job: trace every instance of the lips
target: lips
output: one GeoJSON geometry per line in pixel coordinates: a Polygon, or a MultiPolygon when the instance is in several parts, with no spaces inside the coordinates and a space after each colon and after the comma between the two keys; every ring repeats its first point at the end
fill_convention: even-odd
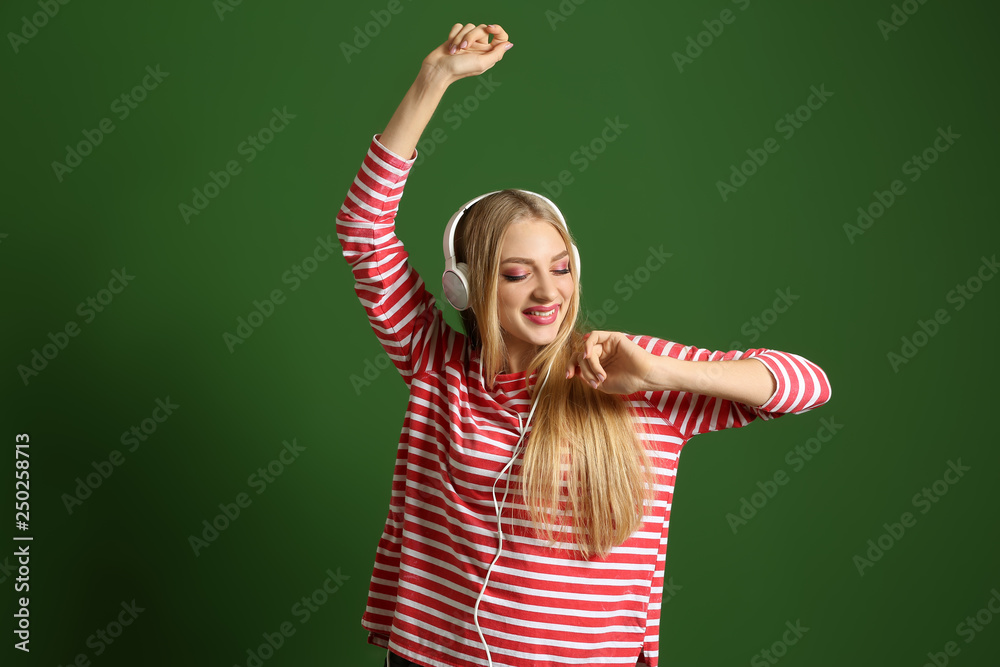
{"type": "Polygon", "coordinates": [[[522,311],[526,318],[536,324],[543,325],[551,324],[555,322],[559,311],[559,305],[541,307],[533,307],[522,311]]]}

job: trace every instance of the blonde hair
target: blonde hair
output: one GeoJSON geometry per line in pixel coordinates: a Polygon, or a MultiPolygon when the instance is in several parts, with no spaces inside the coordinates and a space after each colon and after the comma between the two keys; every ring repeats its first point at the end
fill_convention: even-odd
{"type": "MultiPolygon", "coordinates": [[[[636,431],[643,426],[632,414],[623,396],[598,391],[577,378],[567,380],[564,373],[571,360],[581,358],[586,324],[577,322],[580,315],[580,289],[578,280],[558,333],[551,343],[538,347],[527,367],[529,373],[551,371],[537,402],[531,433],[526,442],[521,473],[522,491],[533,524],[552,546],[558,533],[570,536],[559,526],[564,516],[583,558],[605,557],[612,547],[622,544],[642,525],[646,504],[652,502],[655,477],[648,455],[636,431]]],[[[473,205],[458,224],[455,242],[457,259],[469,266],[470,308],[460,313],[472,348],[479,350],[483,376],[490,390],[508,358],[499,320],[498,291],[502,245],[512,223],[535,218],[553,225],[569,250],[573,240],[549,205],[538,197],[510,188],[488,196],[473,205]]],[[[570,271],[575,276],[579,269],[570,253],[570,271]]],[[[533,399],[541,382],[528,388],[533,399]]]]}

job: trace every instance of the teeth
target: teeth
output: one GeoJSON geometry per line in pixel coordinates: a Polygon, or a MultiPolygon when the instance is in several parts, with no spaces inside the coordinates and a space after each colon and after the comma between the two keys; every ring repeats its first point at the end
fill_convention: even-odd
{"type": "Polygon", "coordinates": [[[551,315],[555,312],[555,308],[545,311],[527,311],[527,314],[531,315],[535,315],[539,316],[544,317],[551,315]]]}

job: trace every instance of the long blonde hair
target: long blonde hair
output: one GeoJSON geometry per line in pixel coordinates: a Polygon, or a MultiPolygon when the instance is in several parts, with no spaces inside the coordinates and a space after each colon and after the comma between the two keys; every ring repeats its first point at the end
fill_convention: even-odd
{"type": "MultiPolygon", "coordinates": [[[[652,502],[655,476],[647,453],[636,431],[642,424],[634,418],[623,396],[598,391],[577,378],[567,380],[564,373],[571,359],[582,357],[585,323],[577,323],[580,315],[579,280],[555,340],[538,348],[526,369],[550,374],[537,401],[532,430],[526,445],[521,473],[522,491],[533,524],[552,546],[558,533],[569,536],[559,525],[565,516],[582,557],[605,557],[613,547],[621,544],[641,526],[647,504],[652,502]]],[[[552,209],[543,199],[509,188],[484,198],[471,207],[458,224],[455,241],[457,259],[469,265],[470,307],[460,313],[472,348],[479,350],[484,379],[491,390],[508,357],[499,322],[498,287],[503,241],[511,225],[523,219],[538,219],[549,223],[559,232],[568,250],[573,240],[552,209]]],[[[570,253],[571,275],[580,271],[570,253]]],[[[533,399],[540,382],[528,388],[533,399]]]]}

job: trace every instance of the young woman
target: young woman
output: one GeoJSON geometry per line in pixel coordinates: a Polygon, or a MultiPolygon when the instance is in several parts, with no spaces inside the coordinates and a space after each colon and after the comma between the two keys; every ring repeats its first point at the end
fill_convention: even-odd
{"type": "MultiPolygon", "coordinates": [[[[798,355],[767,349],[714,352],[651,336],[609,331],[583,332],[580,322],[580,258],[560,212],[547,198],[510,188],[470,201],[454,215],[444,247],[465,270],[467,287],[451,274],[445,294],[462,312],[464,333],[449,327],[395,233],[395,219],[418,140],[449,84],[484,72],[499,62],[512,45],[500,25],[454,24],[446,41],[424,58],[419,73],[382,135],[375,135],[337,217],[337,234],[356,281],[355,288],[375,333],[409,389],[409,400],[397,451],[389,513],[377,551],[363,623],[369,642],[387,649],[386,664],[436,666],[657,665],[660,611],[670,509],[681,446],[696,434],[810,410],[830,400],[830,384],[821,368],[798,355]]],[[[441,229],[424,221],[417,233],[441,229]]]]}

